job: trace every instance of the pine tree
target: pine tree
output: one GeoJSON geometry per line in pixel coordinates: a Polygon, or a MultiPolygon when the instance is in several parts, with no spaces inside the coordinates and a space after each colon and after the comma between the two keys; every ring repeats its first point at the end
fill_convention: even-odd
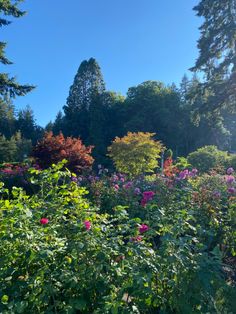
{"type": "Polygon", "coordinates": [[[207,100],[203,105],[203,110],[218,110],[223,107],[227,107],[236,110],[236,0],[201,0],[200,2],[194,9],[199,17],[203,17],[204,21],[200,28],[201,36],[198,42],[199,56],[194,67],[190,70],[195,71],[202,71],[205,75],[205,80],[198,88],[198,94],[207,95],[207,100]]]}
{"type": "MultiPolygon", "coordinates": [[[[14,77],[9,77],[8,73],[0,73],[0,95],[3,97],[7,95],[8,97],[22,96],[26,94],[31,91],[34,87],[30,85],[21,85],[16,81],[14,77]]],[[[5,17],[7,16],[11,16],[15,18],[19,18],[26,13],[18,8],[19,1],[15,0],[0,0],[0,27],[9,25],[12,22],[5,17]]],[[[0,62],[4,65],[8,65],[13,63],[5,56],[5,51],[6,43],[4,42],[0,42],[0,62]]]]}
{"type": "Polygon", "coordinates": [[[89,133],[88,125],[89,127],[89,115],[88,113],[94,94],[102,94],[105,90],[105,86],[101,72],[101,70],[98,64],[95,59],[91,58],[82,62],[74,79],[74,82],[70,88],[69,95],[67,99],[67,104],[63,107],[65,114],[65,118],[68,130],[67,129],[69,135],[80,136],[83,140],[86,143],[89,136],[88,131],[89,133]]]}

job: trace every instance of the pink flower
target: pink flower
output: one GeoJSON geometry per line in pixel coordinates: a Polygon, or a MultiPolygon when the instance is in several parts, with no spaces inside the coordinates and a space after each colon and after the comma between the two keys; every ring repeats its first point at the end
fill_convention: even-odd
{"type": "Polygon", "coordinates": [[[141,224],[139,228],[139,232],[142,233],[143,233],[149,230],[149,227],[145,224],[141,224]]]}
{"type": "Polygon", "coordinates": [[[91,222],[87,220],[85,222],[84,220],[84,225],[86,229],[86,230],[90,230],[91,228],[91,222]]]}
{"type": "Polygon", "coordinates": [[[227,175],[229,176],[226,176],[226,182],[227,184],[231,184],[235,182],[235,177],[231,175],[227,175]]]}
{"type": "Polygon", "coordinates": [[[130,242],[140,242],[142,240],[142,236],[137,236],[130,238],[130,242]]]}
{"type": "Polygon", "coordinates": [[[116,191],[119,190],[119,185],[115,184],[117,185],[114,185],[114,188],[116,191]]]}
{"type": "Polygon", "coordinates": [[[132,187],[132,181],[131,183],[130,181],[126,183],[123,187],[126,189],[128,189],[132,187]]]}
{"type": "Polygon", "coordinates": [[[41,218],[40,221],[40,223],[44,225],[47,224],[48,224],[49,220],[50,219],[45,218],[41,218]]]}

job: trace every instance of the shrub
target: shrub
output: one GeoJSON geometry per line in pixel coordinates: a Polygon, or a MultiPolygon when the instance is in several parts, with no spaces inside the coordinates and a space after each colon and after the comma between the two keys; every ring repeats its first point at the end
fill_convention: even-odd
{"type": "Polygon", "coordinates": [[[109,154],[113,161],[117,170],[120,172],[126,173],[132,177],[148,172],[154,172],[154,169],[158,167],[158,159],[163,148],[161,143],[151,138],[156,134],[152,133],[146,133],[142,132],[134,133],[128,132],[128,134],[122,138],[116,137],[111,146],[108,148],[109,154]]]}
{"type": "Polygon", "coordinates": [[[209,172],[212,169],[216,169],[219,171],[224,172],[225,168],[225,164],[226,164],[229,158],[227,152],[222,151],[218,150],[216,146],[207,146],[200,148],[196,151],[193,152],[188,155],[187,159],[188,161],[193,167],[198,169],[201,173],[205,172],[209,172]]]}
{"type": "Polygon", "coordinates": [[[64,159],[68,160],[67,161],[67,167],[72,171],[76,172],[80,172],[84,170],[90,169],[94,161],[91,155],[92,146],[86,147],[79,138],[73,138],[69,137],[65,138],[61,132],[58,136],[54,136],[52,132],[47,132],[43,139],[37,143],[33,150],[33,156],[38,164],[44,169],[49,167],[53,164],[55,164],[64,159]]]}

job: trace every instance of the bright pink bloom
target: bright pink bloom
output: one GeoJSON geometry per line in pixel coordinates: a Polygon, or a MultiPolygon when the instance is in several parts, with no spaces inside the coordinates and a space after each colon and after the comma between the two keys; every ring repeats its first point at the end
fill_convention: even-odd
{"type": "Polygon", "coordinates": [[[90,230],[91,228],[91,222],[87,220],[85,222],[84,220],[84,225],[86,229],[86,230],[90,230]]]}
{"type": "Polygon", "coordinates": [[[49,220],[50,219],[45,218],[41,218],[40,221],[40,223],[44,225],[47,224],[48,224],[49,220]]]}
{"type": "Polygon", "coordinates": [[[149,227],[145,224],[141,224],[139,228],[139,232],[142,233],[143,233],[149,230],[149,227]]]}

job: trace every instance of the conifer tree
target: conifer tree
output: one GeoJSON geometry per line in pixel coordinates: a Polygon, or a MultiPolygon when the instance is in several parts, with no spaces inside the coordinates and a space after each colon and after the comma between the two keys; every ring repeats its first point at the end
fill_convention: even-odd
{"type": "Polygon", "coordinates": [[[89,136],[89,111],[94,94],[102,94],[105,90],[105,84],[102,77],[101,70],[97,62],[94,58],[90,58],[88,61],[86,60],[82,62],[75,77],[72,85],[70,88],[69,95],[67,99],[67,104],[63,107],[65,114],[65,118],[68,130],[67,129],[69,135],[78,136],[82,138],[86,144],[89,136]]]}
{"type": "Polygon", "coordinates": [[[199,4],[193,8],[198,16],[204,18],[204,21],[200,28],[201,36],[198,42],[199,56],[194,67],[190,70],[197,71],[202,71],[205,75],[205,81],[201,84],[199,84],[198,93],[199,94],[208,96],[201,109],[210,111],[214,110],[218,110],[223,107],[227,107],[236,110],[236,0],[201,0],[199,4]]]}
{"type": "MultiPolygon", "coordinates": [[[[26,94],[31,91],[34,87],[30,85],[21,85],[16,81],[14,77],[10,77],[7,73],[0,73],[0,96],[3,97],[7,95],[8,97],[22,96],[26,94]]],[[[12,22],[5,17],[9,16],[16,18],[23,16],[26,13],[18,8],[19,3],[23,0],[0,0],[0,27],[7,26],[12,22]]],[[[6,42],[0,42],[0,62],[4,65],[8,65],[13,63],[6,57],[5,52],[6,42]]]]}

